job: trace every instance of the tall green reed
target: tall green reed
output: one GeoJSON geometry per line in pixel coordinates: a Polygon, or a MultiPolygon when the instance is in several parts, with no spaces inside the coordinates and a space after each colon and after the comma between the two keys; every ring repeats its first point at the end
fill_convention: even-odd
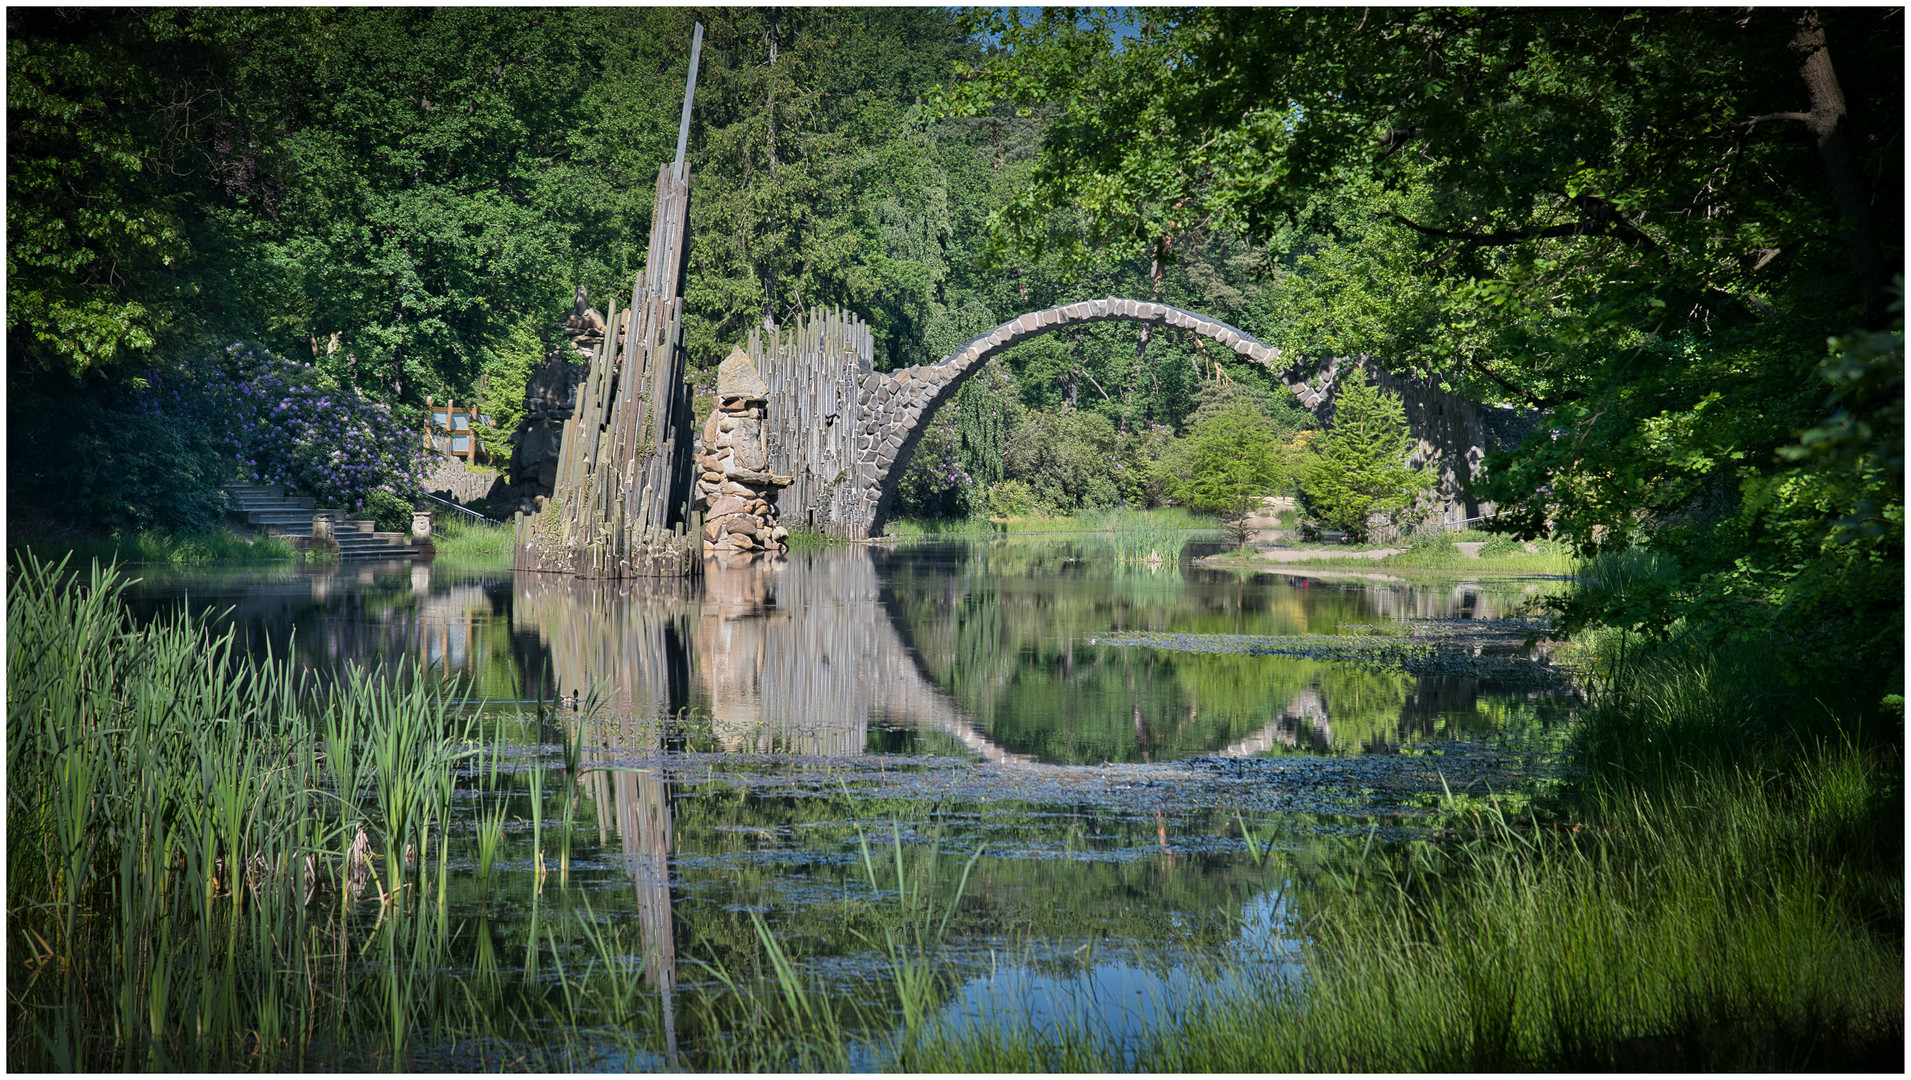
{"type": "Polygon", "coordinates": [[[349,677],[340,688],[324,688],[272,655],[254,658],[236,649],[233,630],[214,631],[205,618],[178,612],[139,626],[123,604],[128,582],[111,566],[77,573],[26,555],[16,563],[8,592],[8,809],[10,1053],[24,1068],[224,1068],[244,1061],[294,1063],[315,1035],[346,1013],[337,977],[349,942],[338,901],[353,891],[344,853],[360,825],[369,820],[387,842],[387,878],[401,878],[406,847],[423,852],[446,821],[459,727],[455,704],[433,693],[408,670],[349,677]],[[359,806],[361,782],[372,782],[378,814],[359,806]]]}

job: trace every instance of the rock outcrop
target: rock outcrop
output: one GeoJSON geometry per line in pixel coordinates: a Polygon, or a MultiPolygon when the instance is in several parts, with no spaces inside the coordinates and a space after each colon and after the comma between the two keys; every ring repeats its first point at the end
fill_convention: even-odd
{"type": "Polygon", "coordinates": [[[718,368],[718,404],[703,428],[695,460],[698,471],[696,505],[704,511],[703,548],[705,554],[758,551],[779,552],[786,549],[787,530],[777,524],[773,499],[777,489],[791,483],[791,477],[769,473],[764,420],[768,389],[750,358],[738,348],[718,368]]]}

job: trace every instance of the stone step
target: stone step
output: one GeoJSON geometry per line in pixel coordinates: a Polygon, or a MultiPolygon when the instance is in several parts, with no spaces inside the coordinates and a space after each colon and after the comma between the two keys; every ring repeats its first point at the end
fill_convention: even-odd
{"type": "Polygon", "coordinates": [[[367,536],[360,540],[344,539],[339,541],[339,555],[341,559],[354,558],[410,558],[418,553],[408,544],[396,539],[397,534],[386,533],[375,537],[367,536]]]}
{"type": "Polygon", "coordinates": [[[311,508],[269,509],[233,512],[243,518],[247,524],[256,526],[269,525],[294,525],[302,523],[309,527],[315,511],[311,508]]]}
{"type": "Polygon", "coordinates": [[[224,489],[237,505],[232,515],[266,534],[290,539],[311,537],[313,517],[323,514],[333,518],[333,533],[340,559],[368,560],[372,559],[415,558],[418,552],[411,546],[409,533],[377,530],[376,522],[368,519],[347,519],[341,509],[317,507],[315,498],[308,496],[288,496],[279,485],[226,485],[224,489]]]}

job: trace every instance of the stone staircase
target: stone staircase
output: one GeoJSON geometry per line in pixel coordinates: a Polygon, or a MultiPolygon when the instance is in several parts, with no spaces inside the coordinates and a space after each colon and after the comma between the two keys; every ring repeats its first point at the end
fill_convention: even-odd
{"type": "Polygon", "coordinates": [[[287,495],[281,486],[229,485],[225,489],[237,507],[231,513],[238,520],[263,534],[290,538],[311,537],[313,517],[323,512],[334,519],[334,533],[342,560],[413,558],[418,554],[405,533],[377,531],[373,520],[347,519],[342,510],[317,508],[314,498],[287,495]]]}

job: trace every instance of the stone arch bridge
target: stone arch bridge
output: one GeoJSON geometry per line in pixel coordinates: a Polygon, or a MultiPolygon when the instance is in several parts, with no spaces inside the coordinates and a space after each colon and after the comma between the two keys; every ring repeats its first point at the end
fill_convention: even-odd
{"type": "Polygon", "coordinates": [[[1171,305],[1120,298],[1081,301],[1021,315],[979,336],[939,362],[885,373],[873,371],[873,340],[866,326],[841,312],[817,310],[789,330],[752,334],[748,350],[769,388],[765,425],[770,472],[793,478],[777,498],[779,519],[786,525],[846,539],[866,539],[881,533],[900,477],[935,410],[994,355],[1043,333],[1104,321],[1127,321],[1177,328],[1225,347],[1233,357],[1271,370],[1304,406],[1325,420],[1331,418],[1337,374],[1359,366],[1384,389],[1400,394],[1417,445],[1413,461],[1431,467],[1447,518],[1464,518],[1492,512],[1468,491],[1484,455],[1503,441],[1517,441],[1531,421],[1527,413],[1475,404],[1420,380],[1399,378],[1378,368],[1368,357],[1336,358],[1305,371],[1258,338],[1222,321],[1171,305]]]}

